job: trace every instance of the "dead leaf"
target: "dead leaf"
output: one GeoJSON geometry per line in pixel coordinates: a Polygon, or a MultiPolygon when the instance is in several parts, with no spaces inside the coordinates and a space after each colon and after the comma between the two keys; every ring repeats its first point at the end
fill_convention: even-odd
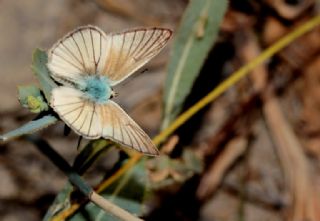
{"type": "Polygon", "coordinates": [[[209,169],[203,176],[200,182],[199,186],[197,190],[197,195],[199,199],[203,199],[211,196],[220,184],[225,176],[226,172],[234,162],[245,152],[248,143],[247,138],[243,137],[237,137],[232,140],[226,145],[224,150],[219,156],[216,161],[212,162],[212,163],[209,169]]]}

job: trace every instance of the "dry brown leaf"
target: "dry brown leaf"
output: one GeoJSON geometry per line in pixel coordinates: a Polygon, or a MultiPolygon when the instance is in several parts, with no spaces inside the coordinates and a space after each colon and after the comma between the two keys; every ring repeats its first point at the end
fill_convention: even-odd
{"type": "Polygon", "coordinates": [[[267,0],[266,2],[281,16],[286,19],[294,19],[301,15],[304,12],[311,6],[315,3],[314,2],[313,0],[309,0],[297,1],[299,2],[295,4],[291,4],[284,0],[267,0]]]}
{"type": "Polygon", "coordinates": [[[243,137],[237,137],[228,143],[223,151],[219,156],[216,161],[212,163],[208,171],[203,176],[198,187],[197,191],[197,195],[199,199],[203,199],[212,195],[213,193],[221,183],[226,172],[230,167],[245,151],[248,143],[247,138],[243,137]]]}
{"type": "MultiPolygon", "coordinates": [[[[264,66],[257,66],[254,71],[253,70],[250,76],[250,77],[253,82],[253,86],[256,92],[258,93],[262,93],[265,89],[267,85],[267,76],[266,71],[264,66]]],[[[244,60],[249,62],[251,60],[257,56],[258,56],[260,52],[260,48],[256,47],[257,43],[257,41],[255,38],[254,34],[249,30],[247,31],[250,40],[247,43],[242,49],[242,56],[244,60]]]]}
{"type": "Polygon", "coordinates": [[[267,18],[265,24],[263,31],[263,40],[266,45],[270,45],[278,40],[288,32],[288,28],[278,20],[275,18],[270,16],[270,17],[267,18]]]}
{"type": "Polygon", "coordinates": [[[319,198],[320,196],[318,187],[314,185],[314,179],[311,173],[311,169],[309,163],[297,138],[292,129],[286,120],[280,107],[279,101],[274,97],[269,97],[265,103],[263,108],[266,121],[276,145],[278,154],[283,167],[287,186],[288,184],[288,190],[290,194],[292,203],[292,207],[290,211],[289,219],[293,221],[298,221],[305,220],[316,221],[320,220],[320,206],[319,198]]]}
{"type": "Polygon", "coordinates": [[[284,60],[292,67],[299,70],[301,68],[309,62],[320,50],[320,37],[319,39],[320,31],[320,27],[315,28],[315,29],[296,40],[295,42],[287,47],[279,53],[280,57],[284,60]]]}
{"type": "Polygon", "coordinates": [[[304,107],[302,119],[305,125],[303,132],[310,136],[316,135],[320,135],[320,79],[320,57],[316,58],[311,64],[307,66],[306,70],[304,72],[304,83],[302,91],[303,106],[304,107]]]}
{"type": "Polygon", "coordinates": [[[175,148],[179,141],[179,136],[175,135],[174,135],[170,137],[164,145],[162,145],[161,152],[162,154],[169,155],[173,150],[175,148]]]}
{"type": "Polygon", "coordinates": [[[240,30],[246,27],[251,26],[253,25],[254,21],[253,17],[248,16],[238,11],[236,11],[231,9],[226,12],[225,18],[222,22],[221,26],[221,30],[227,32],[235,32],[240,30]]]}

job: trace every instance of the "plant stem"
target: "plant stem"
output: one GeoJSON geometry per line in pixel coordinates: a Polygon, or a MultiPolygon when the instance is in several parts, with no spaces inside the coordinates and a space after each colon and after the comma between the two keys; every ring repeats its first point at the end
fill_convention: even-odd
{"type": "Polygon", "coordinates": [[[116,217],[121,219],[125,221],[142,221],[142,219],[138,218],[104,198],[95,192],[81,177],[58,152],[57,152],[44,140],[34,135],[28,135],[24,137],[36,146],[41,153],[48,157],[50,161],[62,171],[68,177],[70,182],[76,187],[95,204],[100,207],[105,211],[111,214],[116,217]]]}
{"type": "Polygon", "coordinates": [[[109,201],[108,201],[100,195],[98,194],[94,191],[92,191],[89,197],[89,199],[104,210],[109,212],[115,216],[123,220],[128,221],[143,221],[143,220],[139,218],[134,216],[130,213],[117,206],[109,201]]]}

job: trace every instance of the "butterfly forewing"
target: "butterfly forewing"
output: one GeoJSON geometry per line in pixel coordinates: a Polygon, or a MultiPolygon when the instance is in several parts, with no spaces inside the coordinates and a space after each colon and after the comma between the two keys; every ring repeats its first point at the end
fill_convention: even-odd
{"type": "Polygon", "coordinates": [[[169,29],[157,28],[135,29],[120,33],[107,35],[101,30],[94,26],[83,26],[68,34],[52,47],[49,51],[49,57],[48,66],[51,71],[54,78],[58,81],[64,84],[75,81],[80,78],[79,75],[90,74],[100,74],[105,75],[109,78],[112,85],[115,85],[129,76],[160,52],[170,38],[172,33],[169,29]]]}
{"type": "Polygon", "coordinates": [[[72,32],[68,34],[58,42],[49,50],[48,55],[48,66],[51,71],[54,78],[61,83],[65,83],[65,81],[75,81],[81,77],[78,75],[95,74],[101,72],[104,67],[106,58],[107,46],[107,42],[106,38],[105,33],[98,28],[93,26],[85,26],[79,28],[72,32]]]}
{"type": "Polygon", "coordinates": [[[102,137],[115,141],[125,146],[130,147],[136,150],[146,154],[153,155],[158,155],[158,151],[157,149],[148,136],[125,112],[122,108],[117,105],[117,104],[110,100],[107,104],[101,105],[99,106],[101,115],[101,121],[103,129],[102,133],[102,137]]]}
{"type": "Polygon", "coordinates": [[[146,63],[161,51],[171,36],[172,32],[168,29],[156,28],[151,28],[147,29],[136,29],[127,31],[122,33],[114,34],[107,35],[108,46],[108,50],[104,68],[102,74],[106,75],[111,80],[111,84],[115,85],[123,80],[129,76],[146,63]]]}
{"type": "Polygon", "coordinates": [[[71,128],[77,133],[82,136],[89,139],[93,139],[101,137],[102,131],[101,121],[100,118],[100,114],[95,103],[83,98],[84,94],[80,91],[70,87],[57,87],[52,92],[52,96],[50,104],[54,110],[58,113],[61,119],[71,128]]]}

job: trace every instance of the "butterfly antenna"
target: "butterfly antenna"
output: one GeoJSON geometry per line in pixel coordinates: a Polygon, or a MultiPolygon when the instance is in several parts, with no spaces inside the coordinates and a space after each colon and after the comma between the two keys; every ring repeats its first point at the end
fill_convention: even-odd
{"type": "Polygon", "coordinates": [[[78,141],[77,146],[77,150],[79,150],[81,143],[83,137],[81,136],[80,135],[78,141]]]}
{"type": "Polygon", "coordinates": [[[111,99],[118,96],[119,93],[116,92],[112,90],[111,95],[111,99]]]}
{"type": "MultiPolygon", "coordinates": [[[[147,68],[145,68],[142,70],[138,73],[137,73],[132,76],[131,77],[131,78],[135,78],[148,71],[150,70],[147,68]]],[[[129,82],[130,81],[126,81],[122,83],[122,86],[124,86],[128,84],[129,82]]]]}
{"type": "Polygon", "coordinates": [[[144,73],[148,71],[149,69],[148,68],[144,68],[139,74],[139,75],[144,73]]]}

